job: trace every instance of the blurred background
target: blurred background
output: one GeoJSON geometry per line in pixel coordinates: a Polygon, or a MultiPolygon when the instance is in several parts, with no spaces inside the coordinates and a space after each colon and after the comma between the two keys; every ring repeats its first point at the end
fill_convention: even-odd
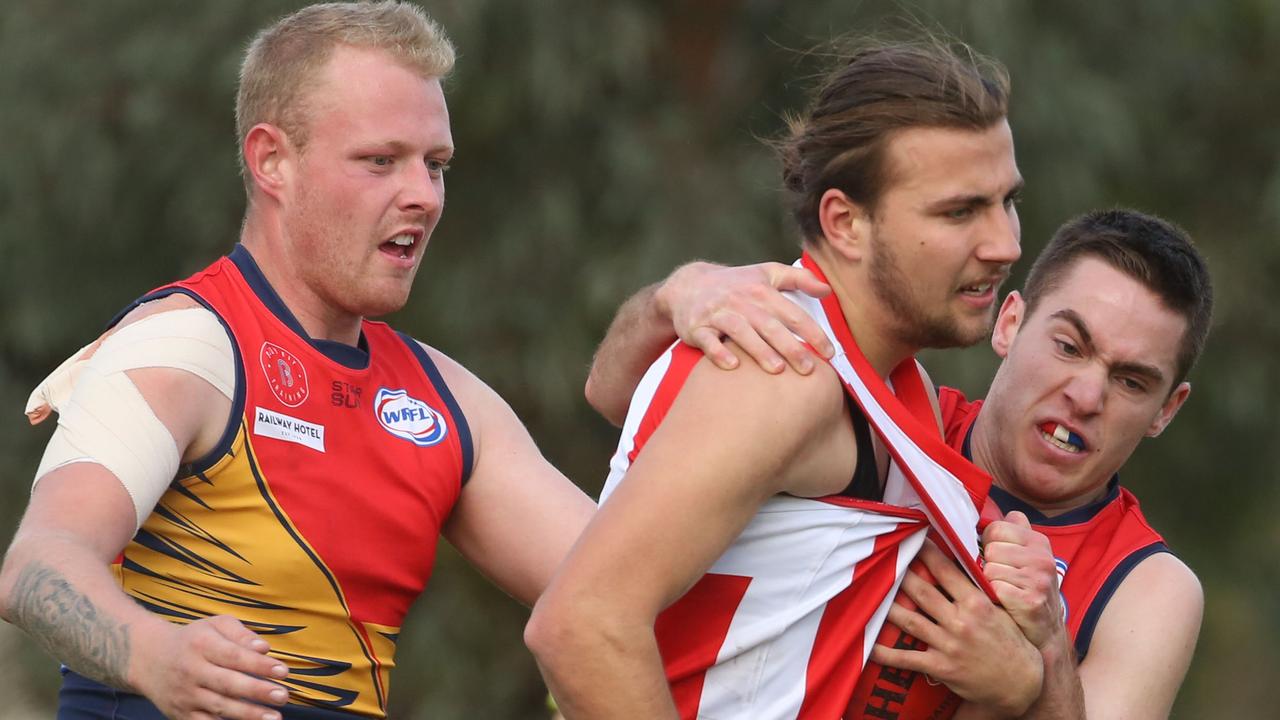
{"type": "MultiPolygon", "coordinates": [[[[735,263],[794,258],[797,238],[780,213],[778,168],[761,140],[779,135],[784,112],[798,110],[825,61],[823,47],[837,36],[916,23],[953,34],[1005,62],[1013,78],[1012,120],[1021,170],[1028,181],[1023,203],[1024,257],[1034,257],[1058,223],[1087,209],[1123,205],[1161,214],[1191,230],[1210,263],[1219,292],[1215,325],[1188,404],[1164,436],[1146,442],[1123,475],[1153,522],[1206,586],[1207,608],[1196,657],[1173,714],[1184,718],[1273,717],[1280,700],[1280,600],[1277,387],[1273,358],[1280,349],[1280,130],[1280,4],[1266,0],[1033,3],[998,0],[970,3],[747,0],[542,0],[437,0],[421,4],[451,32],[461,54],[447,89],[458,153],[448,177],[448,211],[433,238],[411,302],[392,322],[458,359],[497,389],[527,423],[547,456],[591,494],[598,492],[617,435],[581,399],[590,353],[622,299],[693,257],[735,263]]],[[[303,3],[280,0],[142,1],[0,0],[0,460],[0,537],[10,538],[50,427],[27,428],[21,406],[33,385],[139,293],[200,268],[234,244],[243,207],[232,112],[239,54],[257,28],[303,3]]],[[[545,718],[544,689],[519,637],[526,613],[445,548],[431,585],[405,625],[391,706],[394,718],[545,718]]],[[[48,717],[58,682],[57,666],[12,626],[0,624],[0,694],[5,718],[48,717]]],[[[935,380],[981,395],[995,365],[986,345],[925,358],[935,380]]]]}

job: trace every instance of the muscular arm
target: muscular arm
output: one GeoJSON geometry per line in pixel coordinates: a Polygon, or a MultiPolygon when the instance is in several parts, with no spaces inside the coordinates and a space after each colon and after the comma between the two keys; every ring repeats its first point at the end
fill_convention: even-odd
{"type": "Polygon", "coordinates": [[[566,718],[668,718],[676,716],[654,633],[656,615],[686,592],[725,550],[767,498],[784,489],[815,495],[832,488],[799,488],[800,478],[844,485],[852,471],[853,440],[842,446],[839,465],[805,450],[830,441],[825,427],[850,432],[839,420],[845,408],[833,371],[824,368],[808,377],[788,372],[772,377],[750,363],[731,373],[717,369],[704,357],[694,369],[668,413],[609,500],[604,503],[536,607],[525,636],[566,718]]]}
{"type": "Polygon", "coordinates": [[[772,262],[731,269],[697,261],[676,269],[666,280],[641,290],[621,306],[593,360],[585,391],[589,403],[608,420],[619,427],[626,414],[631,395],[650,363],[678,338],[702,350],[718,366],[726,370],[736,367],[739,359],[722,341],[727,336],[770,373],[780,373],[787,362],[798,372],[806,375],[815,367],[812,356],[793,332],[828,358],[834,352],[829,341],[815,323],[779,293],[783,290],[797,290],[819,297],[830,291],[808,271],[772,262]]]}
{"type": "MultiPolygon", "coordinates": [[[[1126,577],[1108,603],[1095,629],[1088,654],[1078,669],[1088,719],[1127,718],[1146,719],[1167,718],[1192,658],[1203,614],[1203,592],[1193,572],[1172,554],[1160,553],[1144,559],[1126,577]]],[[[1070,717],[1046,712],[1036,718],[1070,717]]]]}
{"type": "Polygon", "coordinates": [[[464,557],[505,591],[526,605],[532,606],[594,512],[596,504],[545,459],[511,408],[489,387],[457,363],[432,348],[427,348],[459,401],[472,431],[475,454],[474,468],[443,532],[464,557]]]}
{"type": "MultiPolygon", "coordinates": [[[[173,625],[144,610],[121,591],[108,566],[133,535],[137,516],[134,502],[119,479],[102,464],[85,460],[56,467],[39,481],[0,571],[0,607],[5,617],[26,630],[40,645],[75,670],[99,681],[146,695],[171,717],[186,717],[197,710],[234,718],[278,718],[275,712],[243,700],[280,704],[287,698],[279,687],[253,676],[283,677],[287,671],[283,664],[264,655],[268,644],[230,618],[214,618],[185,626],[173,625]]],[[[209,384],[189,373],[164,368],[128,370],[129,378],[171,436],[181,456],[190,460],[210,448],[226,422],[230,402],[209,384]]],[[[138,311],[139,315],[162,310],[163,306],[138,311]]]]}
{"type": "Polygon", "coordinates": [[[74,474],[67,468],[53,472],[38,484],[6,559],[0,583],[6,618],[26,630],[41,647],[80,673],[115,687],[133,688],[127,678],[131,647],[130,626],[146,625],[150,617],[120,591],[111,578],[107,565],[133,532],[133,507],[122,486],[102,466],[83,466],[74,474]],[[62,516],[74,509],[77,516],[69,524],[62,516]],[[91,535],[82,531],[87,526],[96,529],[91,535]]]}

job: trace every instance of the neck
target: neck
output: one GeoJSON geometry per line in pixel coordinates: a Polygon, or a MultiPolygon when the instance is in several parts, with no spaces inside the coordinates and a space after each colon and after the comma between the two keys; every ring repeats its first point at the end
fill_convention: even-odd
{"type": "Polygon", "coordinates": [[[310,338],[338,342],[353,346],[358,344],[362,318],[346,311],[320,295],[302,276],[289,251],[285,233],[277,218],[265,218],[251,209],[247,215],[239,241],[250,253],[267,282],[294,316],[310,338]]]}
{"type": "Polygon", "coordinates": [[[806,247],[810,256],[822,270],[837,299],[850,331],[859,348],[878,375],[885,378],[904,360],[916,353],[919,348],[898,339],[883,303],[876,295],[869,281],[847,269],[850,264],[848,260],[836,257],[826,244],[806,247]]]}

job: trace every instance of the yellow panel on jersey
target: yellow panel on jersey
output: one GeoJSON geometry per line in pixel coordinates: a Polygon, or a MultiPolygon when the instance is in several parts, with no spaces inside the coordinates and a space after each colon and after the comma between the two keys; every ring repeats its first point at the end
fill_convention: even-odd
{"type": "Polygon", "coordinates": [[[194,297],[221,318],[233,340],[238,365],[233,416],[220,447],[170,486],[122,555],[118,572],[123,589],[148,609],[180,624],[223,613],[236,617],[270,643],[271,654],[289,665],[290,702],[367,717],[385,717],[389,670],[394,664],[395,640],[409,606],[425,587],[433,565],[437,540],[470,470],[472,451],[467,424],[432,360],[419,344],[380,323],[363,322],[360,349],[310,340],[268,285],[245,249],[237,250],[192,278],[151,295],[181,292],[194,297]]]}
{"type": "Polygon", "coordinates": [[[391,663],[392,653],[384,642],[380,658],[349,618],[345,600],[331,573],[281,510],[260,470],[242,424],[230,453],[203,475],[182,479],[163,498],[124,553],[120,576],[125,591],[150,610],[180,623],[221,614],[233,615],[271,642],[271,654],[287,662],[292,674],[285,681],[296,700],[376,715],[378,707],[352,707],[361,694],[373,701],[385,695],[384,678],[372,673],[373,666],[391,663]]]}

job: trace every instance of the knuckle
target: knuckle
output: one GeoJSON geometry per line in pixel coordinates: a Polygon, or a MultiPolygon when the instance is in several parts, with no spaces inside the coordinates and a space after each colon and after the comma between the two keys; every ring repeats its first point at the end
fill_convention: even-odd
{"type": "Polygon", "coordinates": [[[705,326],[699,326],[692,329],[688,334],[687,341],[691,344],[705,350],[713,347],[719,344],[719,334],[710,328],[705,326]]]}
{"type": "Polygon", "coordinates": [[[739,313],[724,311],[720,311],[713,318],[713,325],[722,331],[731,335],[740,334],[749,326],[744,317],[739,313]]]}
{"type": "Polygon", "coordinates": [[[754,284],[746,288],[746,297],[758,304],[764,302],[770,297],[772,293],[776,292],[772,285],[762,285],[754,284]]]}
{"type": "Polygon", "coordinates": [[[918,636],[920,629],[920,620],[918,616],[913,613],[904,611],[894,622],[899,628],[908,634],[914,636],[918,636]]]}

